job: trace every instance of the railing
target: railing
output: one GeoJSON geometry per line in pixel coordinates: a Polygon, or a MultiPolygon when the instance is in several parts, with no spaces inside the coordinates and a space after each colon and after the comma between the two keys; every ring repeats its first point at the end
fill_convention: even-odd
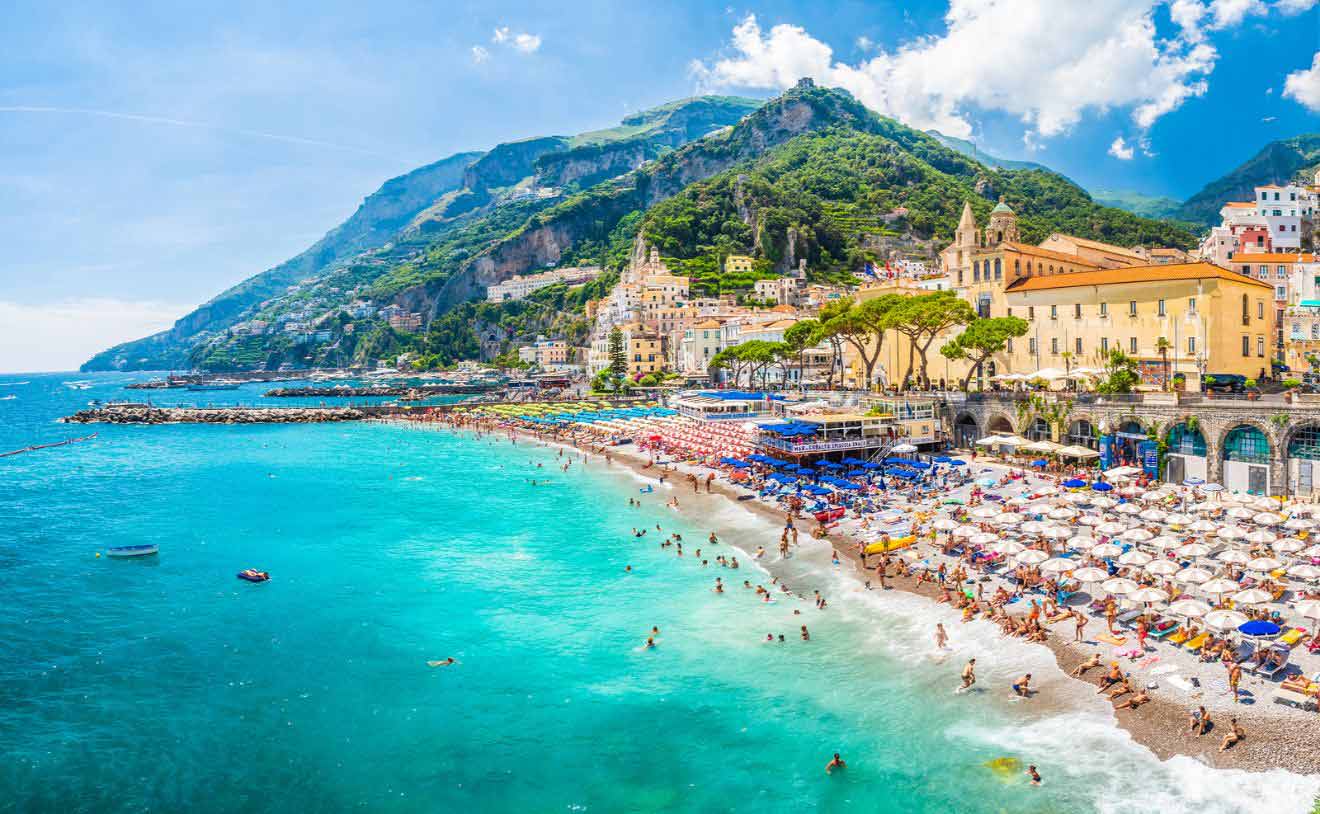
{"type": "Polygon", "coordinates": [[[796,443],[774,438],[764,438],[759,441],[760,445],[793,453],[822,452],[852,450],[882,445],[888,439],[883,437],[872,437],[835,441],[808,443],[796,443]]]}

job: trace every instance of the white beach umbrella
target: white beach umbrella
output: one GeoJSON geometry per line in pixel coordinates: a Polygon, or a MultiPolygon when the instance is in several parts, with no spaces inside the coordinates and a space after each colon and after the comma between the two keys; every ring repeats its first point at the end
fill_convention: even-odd
{"type": "Polygon", "coordinates": [[[1221,484],[1215,483],[1207,483],[1199,486],[1200,491],[1208,493],[1214,493],[1223,492],[1224,488],[1221,484]]]}
{"type": "Polygon", "coordinates": [[[1284,538],[1278,540],[1271,544],[1274,551],[1281,554],[1291,554],[1300,551],[1305,547],[1305,543],[1298,539],[1294,538],[1284,538]]]}
{"type": "Polygon", "coordinates": [[[1272,557],[1258,557],[1247,562],[1245,566],[1248,570],[1265,573],[1271,572],[1279,568],[1284,564],[1279,560],[1272,557]]]}
{"type": "Polygon", "coordinates": [[[1213,574],[1209,571],[1205,569],[1194,567],[1190,567],[1180,570],[1174,577],[1175,581],[1189,584],[1198,585],[1203,584],[1213,579],[1213,574]]]}
{"type": "Polygon", "coordinates": [[[960,524],[954,519],[947,517],[940,517],[933,522],[932,527],[938,531],[953,531],[960,528],[960,524]]]}
{"type": "Polygon", "coordinates": [[[1255,545],[1270,544],[1278,539],[1277,535],[1263,529],[1259,529],[1248,533],[1245,537],[1246,541],[1255,545]]]}
{"type": "Polygon", "coordinates": [[[1196,522],[1196,518],[1189,514],[1178,512],[1167,514],[1164,521],[1167,524],[1173,526],[1186,526],[1196,522]]]}
{"type": "Polygon", "coordinates": [[[1305,518],[1297,517],[1293,517],[1283,522],[1283,527],[1290,530],[1299,531],[1311,529],[1315,527],[1314,521],[1305,518]]]}
{"type": "Polygon", "coordinates": [[[1100,588],[1108,593],[1118,595],[1123,595],[1131,593],[1139,589],[1140,586],[1132,580],[1124,578],[1111,578],[1101,583],[1100,588]]]}
{"type": "Polygon", "coordinates": [[[1115,507],[1114,511],[1121,514],[1130,515],[1135,515],[1140,513],[1141,511],[1140,507],[1133,503],[1124,503],[1115,507]]]}
{"type": "Polygon", "coordinates": [[[1168,600],[1169,596],[1167,592],[1161,589],[1152,587],[1143,587],[1127,594],[1126,598],[1133,601],[1147,603],[1164,602],[1168,600]]]}
{"type": "Polygon", "coordinates": [[[1002,526],[1019,524],[1023,520],[1023,516],[1019,514],[1011,512],[1004,512],[995,515],[991,520],[993,524],[1002,526]]]}
{"type": "Polygon", "coordinates": [[[1315,566],[1308,563],[1302,563],[1288,568],[1286,573],[1291,577],[1308,581],[1320,579],[1320,567],[1315,566]]]}
{"type": "Polygon", "coordinates": [[[1054,508],[1049,502],[1039,501],[1026,506],[1023,511],[1029,514],[1042,515],[1046,514],[1054,508]]]}
{"type": "Polygon", "coordinates": [[[1075,561],[1065,558],[1052,558],[1040,563],[1039,568],[1042,573],[1065,573],[1074,570],[1077,566],[1075,561]]]}
{"type": "Polygon", "coordinates": [[[1048,528],[1048,524],[1040,521],[1028,521],[1021,524],[1017,529],[1026,534],[1038,534],[1048,528]]]}
{"type": "Polygon", "coordinates": [[[1244,538],[1246,533],[1238,526],[1221,526],[1216,532],[1217,537],[1227,540],[1240,539],[1244,538]]]}
{"type": "Polygon", "coordinates": [[[1181,539],[1168,535],[1159,535],[1150,540],[1146,543],[1149,547],[1160,550],[1166,550],[1180,547],[1183,544],[1181,539]]]}
{"type": "Polygon", "coordinates": [[[1100,582],[1109,578],[1108,572],[1103,569],[1092,567],[1085,567],[1074,570],[1072,574],[1073,578],[1083,583],[1093,583],[1100,582]]]}
{"type": "Polygon", "coordinates": [[[984,532],[979,532],[968,537],[969,542],[975,545],[984,545],[993,543],[999,539],[997,535],[984,532]]]}
{"type": "Polygon", "coordinates": [[[1096,532],[1105,535],[1112,535],[1119,534],[1127,530],[1127,526],[1121,523],[1113,522],[1106,522],[1096,527],[1096,532]]]}
{"type": "Polygon", "coordinates": [[[1230,517],[1237,519],[1245,519],[1253,517],[1253,511],[1241,506],[1233,506],[1226,511],[1225,514],[1230,517]]]}
{"type": "Polygon", "coordinates": [[[1261,496],[1252,501],[1250,505],[1261,511],[1270,512],[1279,512],[1281,505],[1277,499],[1265,496],[1261,496]]]}
{"type": "Polygon", "coordinates": [[[1252,517],[1253,522],[1258,525],[1269,526],[1277,525],[1285,521],[1282,515],[1272,512],[1261,512],[1252,517]]]}
{"type": "Polygon", "coordinates": [[[1088,536],[1078,535],[1069,538],[1065,544],[1068,548],[1076,550],[1088,550],[1092,547],[1097,544],[1097,539],[1088,536]]]}
{"type": "Polygon", "coordinates": [[[1098,558],[1115,557],[1122,553],[1122,548],[1111,543],[1106,543],[1097,545],[1091,548],[1089,552],[1090,555],[1098,558]]]}
{"type": "Polygon", "coordinates": [[[1038,550],[1032,549],[1028,549],[1021,552],[1015,556],[1015,561],[1024,565],[1037,565],[1049,559],[1048,553],[1038,550]]]}
{"type": "Polygon", "coordinates": [[[982,519],[988,519],[994,517],[1000,513],[998,508],[993,506],[981,506],[971,511],[971,516],[982,519]]]}
{"type": "Polygon", "coordinates": [[[1300,556],[1313,559],[1320,558],[1320,544],[1315,544],[1300,552],[1300,556]]]}
{"type": "Polygon", "coordinates": [[[1227,549],[1215,555],[1215,559],[1221,562],[1229,563],[1244,564],[1252,558],[1247,553],[1237,549],[1227,549]]]}
{"type": "Polygon", "coordinates": [[[1166,512],[1156,508],[1149,508],[1140,512],[1138,516],[1143,520],[1150,522],[1164,522],[1168,516],[1166,512]]]}
{"type": "Polygon", "coordinates": [[[1108,509],[1117,505],[1117,501],[1115,499],[1101,495],[1090,500],[1091,505],[1103,509],[1108,509]]]}
{"type": "Polygon", "coordinates": [[[1080,514],[1075,508],[1067,507],[1060,507],[1051,510],[1047,515],[1050,519],[1057,520],[1068,520],[1080,514]]]}
{"type": "Polygon", "coordinates": [[[1147,541],[1153,539],[1153,535],[1148,531],[1142,528],[1136,528],[1123,532],[1119,537],[1125,541],[1138,543],[1147,541]]]}
{"type": "Polygon", "coordinates": [[[1202,543],[1194,543],[1196,542],[1183,545],[1177,548],[1175,552],[1178,556],[1194,558],[1206,556],[1210,553],[1210,547],[1202,543]]]}
{"type": "Polygon", "coordinates": [[[1216,595],[1221,595],[1238,591],[1242,588],[1238,583],[1232,580],[1224,578],[1215,578],[1204,582],[1200,586],[1200,590],[1207,594],[1216,595]]]}
{"type": "Polygon", "coordinates": [[[1242,613],[1231,610],[1213,610],[1205,615],[1204,621],[1207,626],[1219,631],[1234,630],[1247,621],[1247,617],[1242,613]]]}
{"type": "Polygon", "coordinates": [[[997,552],[1009,556],[1014,556],[1021,553],[1027,549],[1020,543],[1010,540],[1003,540],[990,547],[997,552]]]}
{"type": "Polygon", "coordinates": [[[1055,525],[1046,528],[1040,535],[1048,539],[1060,540],[1070,537],[1073,533],[1073,529],[1067,526],[1055,525]]]}
{"type": "Polygon", "coordinates": [[[1193,532],[1203,533],[1215,531],[1219,526],[1212,521],[1205,519],[1200,519],[1193,522],[1188,528],[1193,532]]]}
{"type": "Polygon", "coordinates": [[[1185,617],[1186,618],[1197,618],[1207,615],[1211,610],[1211,606],[1202,601],[1193,599],[1180,599],[1170,604],[1166,610],[1171,614],[1185,617]]]}
{"type": "Polygon", "coordinates": [[[1153,557],[1150,554],[1134,549],[1119,556],[1118,560],[1121,564],[1139,567],[1144,566],[1152,561],[1153,557]]]}
{"type": "Polygon", "coordinates": [[[1272,601],[1273,597],[1269,592],[1256,588],[1251,588],[1232,594],[1231,598],[1234,603],[1240,605],[1251,605],[1267,603],[1272,601]]]}
{"type": "Polygon", "coordinates": [[[1314,619],[1320,619],[1320,600],[1302,600],[1293,605],[1294,610],[1303,617],[1314,619]]]}
{"type": "Polygon", "coordinates": [[[891,448],[891,451],[897,453],[911,453],[916,452],[918,448],[916,446],[909,443],[901,443],[891,448]]]}
{"type": "Polygon", "coordinates": [[[1093,527],[1101,525],[1104,521],[1098,516],[1090,514],[1086,514],[1076,519],[1074,522],[1080,525],[1093,527]]]}
{"type": "Polygon", "coordinates": [[[1178,563],[1165,559],[1150,561],[1145,567],[1146,572],[1158,576],[1171,576],[1179,572],[1181,568],[1178,563]]]}

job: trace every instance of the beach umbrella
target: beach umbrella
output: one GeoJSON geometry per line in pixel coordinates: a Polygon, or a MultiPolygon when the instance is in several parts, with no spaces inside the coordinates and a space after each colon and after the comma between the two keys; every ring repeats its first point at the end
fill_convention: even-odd
{"type": "Polygon", "coordinates": [[[1152,587],[1142,587],[1129,593],[1126,598],[1132,601],[1147,603],[1164,602],[1168,600],[1169,596],[1167,592],[1161,589],[1152,587]]]}
{"type": "Polygon", "coordinates": [[[1170,576],[1180,571],[1181,567],[1175,562],[1165,559],[1150,561],[1145,567],[1146,572],[1158,576],[1170,576]]]}
{"type": "Polygon", "coordinates": [[[996,507],[992,506],[982,506],[971,511],[971,516],[982,519],[986,519],[994,517],[1001,512],[996,507]]]}
{"type": "Polygon", "coordinates": [[[1091,548],[1097,544],[1094,538],[1086,536],[1073,536],[1066,542],[1066,547],[1076,550],[1085,550],[1091,548]]]}
{"type": "Polygon", "coordinates": [[[1068,520],[1078,515],[1078,511],[1070,507],[1061,507],[1051,510],[1048,514],[1048,518],[1055,520],[1068,520]]]}
{"type": "Polygon", "coordinates": [[[1244,635],[1255,638],[1268,637],[1277,636],[1281,631],[1280,626],[1272,622],[1261,620],[1251,620],[1238,626],[1238,631],[1244,635]]]}
{"type": "Polygon", "coordinates": [[[935,520],[932,525],[935,530],[940,531],[951,531],[959,528],[958,522],[949,517],[940,517],[935,520]]]}
{"type": "Polygon", "coordinates": [[[963,460],[959,459],[954,459],[950,461],[950,465],[957,467],[962,466],[966,466],[967,462],[963,460]]]}
{"type": "Polygon", "coordinates": [[[1237,519],[1246,519],[1253,516],[1253,512],[1246,508],[1239,506],[1235,506],[1229,509],[1224,513],[1228,516],[1237,519]]]}
{"type": "Polygon", "coordinates": [[[1023,553],[1027,548],[1020,543],[1010,540],[1003,540],[990,547],[994,550],[1006,556],[1014,556],[1023,553]]]}
{"type": "Polygon", "coordinates": [[[1190,567],[1182,570],[1173,576],[1176,581],[1189,584],[1199,585],[1206,583],[1214,578],[1212,573],[1206,569],[1195,567],[1190,567]]]}
{"type": "Polygon", "coordinates": [[[1215,578],[1201,583],[1200,588],[1204,593],[1218,595],[1239,591],[1241,587],[1238,583],[1232,580],[1224,578],[1215,578]]]}
{"type": "Polygon", "coordinates": [[[1288,554],[1295,553],[1303,549],[1305,545],[1301,540],[1294,538],[1283,538],[1272,543],[1271,546],[1276,552],[1283,554],[1288,554]]]}
{"type": "Polygon", "coordinates": [[[1019,530],[1026,534],[1038,534],[1048,528],[1048,524],[1040,521],[1028,521],[1019,525],[1019,530]]]}
{"type": "Polygon", "coordinates": [[[1096,527],[1096,532],[1105,535],[1113,535],[1121,533],[1127,529],[1127,525],[1120,523],[1111,521],[1102,524],[1096,527]]]}
{"type": "Polygon", "coordinates": [[[917,451],[917,447],[907,442],[901,443],[891,448],[891,452],[900,453],[912,453],[917,451]]]}
{"type": "Polygon", "coordinates": [[[1222,526],[1216,532],[1216,536],[1226,540],[1241,539],[1245,537],[1245,533],[1242,529],[1235,526],[1222,526]]]}
{"type": "Polygon", "coordinates": [[[1210,548],[1204,544],[1200,543],[1189,543],[1178,547],[1175,552],[1178,556],[1183,557],[1194,558],[1206,556],[1210,553],[1210,548]]]}
{"type": "Polygon", "coordinates": [[[1268,544],[1272,543],[1278,539],[1277,535],[1261,529],[1248,533],[1245,537],[1246,541],[1255,545],[1268,544]]]}
{"type": "Polygon", "coordinates": [[[1304,600],[1298,602],[1293,605],[1294,610],[1303,617],[1314,619],[1320,619],[1320,600],[1304,600]]]}
{"type": "Polygon", "coordinates": [[[1166,610],[1169,613],[1187,618],[1198,618],[1206,615],[1211,611],[1211,607],[1206,603],[1202,601],[1193,599],[1180,599],[1170,604],[1166,610]]]}
{"type": "Polygon", "coordinates": [[[1112,491],[1114,487],[1110,484],[1103,482],[1096,482],[1091,485],[1091,489],[1098,492],[1105,492],[1112,491]]]}
{"type": "Polygon", "coordinates": [[[1119,556],[1118,561],[1120,564],[1139,567],[1143,566],[1151,562],[1153,558],[1150,554],[1134,549],[1127,552],[1119,556]]]}
{"type": "Polygon", "coordinates": [[[1073,578],[1083,583],[1093,583],[1100,582],[1108,578],[1108,572],[1103,569],[1092,567],[1085,567],[1074,570],[1072,574],[1073,578]]]}
{"type": "Polygon", "coordinates": [[[960,525],[953,532],[954,537],[969,537],[974,535],[980,533],[980,528],[975,525],[960,525]]]}
{"type": "Polygon", "coordinates": [[[1106,543],[1097,545],[1091,548],[1089,552],[1090,555],[1098,558],[1115,557],[1122,553],[1122,548],[1111,543],[1106,543]]]}
{"type": "Polygon", "coordinates": [[[1126,531],[1119,535],[1122,540],[1129,542],[1137,542],[1135,543],[1145,542],[1152,539],[1154,535],[1150,532],[1142,528],[1134,528],[1126,531]]]}
{"type": "Polygon", "coordinates": [[[1110,578],[1101,583],[1100,588],[1109,594],[1122,595],[1126,595],[1138,590],[1140,586],[1132,580],[1124,578],[1110,578]]]}
{"type": "Polygon", "coordinates": [[[1259,557],[1250,560],[1244,565],[1248,570],[1265,573],[1271,572],[1281,567],[1283,563],[1279,560],[1272,557],[1259,557]]]}
{"type": "Polygon", "coordinates": [[[1261,512],[1252,517],[1253,522],[1259,525],[1270,526],[1279,524],[1285,521],[1282,515],[1272,512],[1261,512]]]}
{"type": "Polygon", "coordinates": [[[1206,519],[1198,519],[1189,526],[1189,530],[1201,533],[1216,531],[1217,525],[1211,521],[1206,519]]]}
{"type": "Polygon", "coordinates": [[[1320,577],[1320,567],[1315,566],[1308,563],[1302,563],[1289,568],[1286,573],[1292,577],[1305,580],[1314,580],[1320,577]]]}
{"type": "Polygon", "coordinates": [[[1065,526],[1055,525],[1047,528],[1040,534],[1049,539],[1054,539],[1058,540],[1068,538],[1072,533],[1072,529],[1065,526]]]}
{"type": "Polygon", "coordinates": [[[1079,505],[1093,505],[1092,497],[1094,493],[1086,492],[1070,492],[1061,498],[1072,504],[1079,505]]]}
{"type": "Polygon", "coordinates": [[[1251,605],[1267,603],[1273,600],[1272,595],[1267,591],[1256,588],[1251,588],[1236,592],[1230,597],[1235,605],[1251,605]]]}
{"type": "Polygon", "coordinates": [[[1284,528],[1297,531],[1308,530],[1315,527],[1314,521],[1299,517],[1294,517],[1287,520],[1282,524],[1284,528]]]}
{"type": "Polygon", "coordinates": [[[1130,515],[1135,515],[1140,513],[1141,509],[1136,504],[1130,503],[1123,503],[1114,508],[1115,513],[1130,515]]]}
{"type": "Polygon", "coordinates": [[[1028,549],[1021,552],[1015,556],[1015,560],[1020,564],[1029,565],[1037,565],[1049,559],[1048,553],[1042,551],[1033,549],[1028,549]]]}
{"type": "Polygon", "coordinates": [[[1080,488],[1086,486],[1086,481],[1074,478],[1074,479],[1065,480],[1062,485],[1066,488],[1080,488]]]}
{"type": "Polygon", "coordinates": [[[1202,492],[1221,492],[1225,489],[1223,486],[1217,483],[1207,483],[1199,487],[1202,492]]]}
{"type": "Polygon", "coordinates": [[[1037,515],[1042,515],[1046,514],[1054,508],[1051,504],[1045,501],[1038,501],[1024,507],[1023,511],[1030,514],[1037,515]]]}
{"type": "Polygon", "coordinates": [[[1301,556],[1313,559],[1320,558],[1320,544],[1315,544],[1300,552],[1301,556]]]}
{"type": "Polygon", "coordinates": [[[969,542],[975,545],[985,545],[995,542],[999,538],[995,535],[990,533],[979,532],[969,537],[969,542]]]}
{"type": "Polygon", "coordinates": [[[1106,509],[1111,508],[1117,505],[1117,501],[1115,499],[1105,496],[1092,497],[1090,501],[1091,505],[1095,506],[1102,509],[1106,509]]]}
{"type": "Polygon", "coordinates": [[[1169,514],[1164,518],[1164,522],[1172,526],[1184,526],[1195,522],[1195,518],[1189,514],[1175,512],[1169,514]]]}
{"type": "Polygon", "coordinates": [[[1146,542],[1148,546],[1160,550],[1165,550],[1177,548],[1182,545],[1182,540],[1169,535],[1159,535],[1146,542]]]}
{"type": "Polygon", "coordinates": [[[1072,560],[1065,558],[1052,558],[1040,563],[1039,568],[1042,573],[1063,573],[1074,570],[1077,564],[1072,560]]]}
{"type": "Polygon", "coordinates": [[[1149,508],[1139,513],[1139,517],[1143,520],[1150,522],[1161,522],[1165,520],[1168,514],[1156,508],[1149,508]]]}
{"type": "Polygon", "coordinates": [[[997,525],[1014,525],[1022,521],[1022,516],[1016,513],[1010,512],[1006,512],[995,515],[997,516],[991,518],[991,522],[997,525]]]}
{"type": "Polygon", "coordinates": [[[1247,553],[1237,549],[1227,549],[1214,556],[1216,560],[1227,563],[1244,564],[1251,559],[1247,553]]]}
{"type": "Polygon", "coordinates": [[[1204,622],[1209,627],[1221,631],[1232,630],[1247,622],[1248,618],[1242,613],[1231,610],[1213,610],[1205,615],[1204,622]]]}
{"type": "Polygon", "coordinates": [[[1104,522],[1102,518],[1096,515],[1087,514],[1076,519],[1075,523],[1082,525],[1094,527],[1100,525],[1104,522]]]}

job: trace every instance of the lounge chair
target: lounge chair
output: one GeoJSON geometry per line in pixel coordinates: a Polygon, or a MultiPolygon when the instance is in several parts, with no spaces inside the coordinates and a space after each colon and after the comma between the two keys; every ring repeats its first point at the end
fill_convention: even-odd
{"type": "Polygon", "coordinates": [[[1241,642],[1236,646],[1230,656],[1234,662],[1241,663],[1246,661],[1254,655],[1255,649],[1253,645],[1248,642],[1241,642]]]}
{"type": "Polygon", "coordinates": [[[1178,622],[1174,620],[1159,620],[1149,629],[1148,636],[1155,639],[1162,639],[1178,630],[1180,626],[1178,622]],[[1167,627],[1160,626],[1169,623],[1167,627]]]}
{"type": "Polygon", "coordinates": [[[1123,626],[1129,626],[1146,613],[1142,610],[1132,610],[1119,615],[1116,619],[1116,624],[1123,626]]]}
{"type": "Polygon", "coordinates": [[[1282,635],[1277,641],[1281,644],[1291,647],[1296,645],[1306,636],[1307,632],[1304,628],[1298,628],[1294,627],[1282,635]]]}
{"type": "Polygon", "coordinates": [[[1191,652],[1198,652],[1206,643],[1210,637],[1209,632],[1202,632],[1192,639],[1183,645],[1185,649],[1191,652]]]}
{"type": "Polygon", "coordinates": [[[1183,628],[1180,626],[1167,637],[1167,642],[1176,646],[1184,644],[1191,636],[1191,632],[1190,628],[1183,628]]]}
{"type": "Polygon", "coordinates": [[[1253,664],[1248,667],[1249,672],[1263,678],[1272,678],[1280,672],[1286,670],[1289,666],[1288,651],[1285,649],[1280,649],[1276,647],[1271,647],[1270,651],[1281,654],[1283,658],[1279,663],[1267,666],[1263,665],[1260,666],[1253,664]]]}

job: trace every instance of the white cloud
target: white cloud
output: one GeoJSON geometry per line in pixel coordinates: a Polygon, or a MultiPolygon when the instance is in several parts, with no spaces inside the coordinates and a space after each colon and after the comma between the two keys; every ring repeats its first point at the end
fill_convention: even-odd
{"type": "Polygon", "coordinates": [[[115,344],[145,336],[167,328],[179,317],[191,310],[192,306],[146,301],[128,301],[112,299],[74,299],[60,302],[32,305],[0,301],[0,372],[66,371],[75,369],[93,355],[115,344]]]}
{"type": "Polygon", "coordinates": [[[1285,80],[1283,95],[1293,99],[1312,111],[1320,114],[1320,51],[1316,52],[1309,68],[1301,69],[1288,74],[1285,80]]]}
{"type": "Polygon", "coordinates": [[[489,60],[490,56],[490,52],[481,45],[471,47],[471,53],[473,62],[477,64],[481,64],[489,60]]]}
{"type": "Polygon", "coordinates": [[[505,42],[509,39],[511,33],[509,28],[506,26],[498,27],[494,30],[492,41],[497,44],[501,44],[505,42]]]}
{"type": "Polygon", "coordinates": [[[1001,0],[950,0],[944,34],[918,38],[898,48],[852,64],[835,61],[832,48],[797,25],[780,24],[765,32],[751,14],[734,28],[729,52],[711,60],[693,62],[692,71],[699,84],[708,87],[788,88],[803,76],[850,91],[870,108],[920,128],[934,128],[962,138],[973,134],[977,109],[1002,111],[1016,116],[1026,125],[1025,138],[1029,144],[1065,132],[1090,111],[1102,112],[1112,108],[1129,109],[1134,123],[1142,131],[1189,99],[1204,94],[1218,55],[1200,29],[1207,16],[1210,29],[1255,12],[1253,1],[1221,0],[1209,7],[1195,0],[1173,0],[1168,6],[1180,33],[1170,38],[1157,37],[1152,13],[1166,0],[1092,0],[1060,14],[1056,0],[1017,0],[1010,11],[1001,0]]]}
{"type": "Polygon", "coordinates": [[[1264,15],[1269,11],[1262,0],[1213,0],[1210,6],[1211,28],[1219,30],[1235,27],[1241,23],[1248,15],[1264,15]]]}
{"type": "Polygon", "coordinates": [[[1309,10],[1316,5],[1318,0],[1277,0],[1274,7],[1285,16],[1292,16],[1301,14],[1309,10]]]}
{"type": "Polygon", "coordinates": [[[867,36],[863,35],[858,37],[855,42],[857,49],[864,51],[870,51],[876,44],[867,36]]]}
{"type": "Polygon", "coordinates": [[[1134,148],[1126,143],[1125,139],[1121,136],[1114,139],[1108,150],[1108,154],[1118,159],[1126,161],[1134,158],[1134,148]]]}
{"type": "Polygon", "coordinates": [[[509,26],[500,26],[495,29],[492,36],[492,43],[508,47],[525,54],[530,54],[539,50],[543,39],[537,34],[522,32],[514,32],[509,26]]]}

